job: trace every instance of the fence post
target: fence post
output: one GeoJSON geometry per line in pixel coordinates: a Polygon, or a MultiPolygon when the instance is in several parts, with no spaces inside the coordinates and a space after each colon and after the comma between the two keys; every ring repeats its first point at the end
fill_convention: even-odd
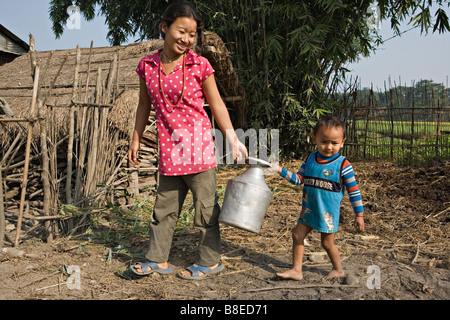
{"type": "Polygon", "coordinates": [[[414,92],[414,88],[412,88],[412,95],[413,99],[412,99],[411,118],[411,130],[410,145],[410,149],[409,164],[412,165],[413,146],[414,142],[414,134],[415,116],[415,111],[414,92]]]}
{"type": "Polygon", "coordinates": [[[4,247],[3,246],[4,239],[5,233],[5,214],[3,196],[3,186],[2,175],[1,164],[2,162],[0,160],[0,248],[4,247]]]}
{"type": "Polygon", "coordinates": [[[440,127],[440,97],[438,97],[437,104],[437,110],[436,129],[436,143],[435,150],[436,158],[440,159],[439,154],[439,145],[440,127]]]}
{"type": "Polygon", "coordinates": [[[391,144],[390,151],[390,158],[392,162],[394,159],[394,119],[393,112],[394,114],[394,108],[392,100],[392,89],[390,89],[389,92],[389,100],[390,120],[391,127],[390,138],[390,146],[391,144]]]}
{"type": "MultiPolygon", "coordinates": [[[[25,160],[23,176],[22,180],[20,204],[19,205],[19,212],[17,224],[17,229],[15,239],[14,246],[18,246],[21,232],[21,227],[22,223],[24,206],[28,179],[28,174],[30,155],[31,143],[32,141],[33,125],[30,121],[27,124],[27,138],[25,154],[25,160]]],[[[29,112],[30,115],[34,115],[36,107],[38,91],[39,75],[40,70],[38,65],[35,66],[33,77],[34,75],[34,83],[33,87],[32,100],[29,112]]]]}

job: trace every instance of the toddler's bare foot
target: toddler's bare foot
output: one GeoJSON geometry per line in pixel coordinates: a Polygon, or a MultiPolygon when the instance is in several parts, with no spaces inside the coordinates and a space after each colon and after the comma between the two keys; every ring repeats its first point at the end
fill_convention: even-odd
{"type": "Polygon", "coordinates": [[[300,272],[293,269],[290,269],[281,273],[276,273],[277,276],[283,279],[287,279],[296,280],[298,281],[303,279],[303,276],[301,270],[300,272]]]}
{"type": "Polygon", "coordinates": [[[345,274],[343,270],[334,270],[334,269],[327,275],[326,279],[329,280],[336,278],[340,278],[345,276],[345,274]]]}

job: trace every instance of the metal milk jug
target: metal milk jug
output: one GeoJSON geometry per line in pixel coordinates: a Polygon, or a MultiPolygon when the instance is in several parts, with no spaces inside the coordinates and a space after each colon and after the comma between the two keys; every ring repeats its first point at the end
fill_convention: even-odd
{"type": "Polygon", "coordinates": [[[272,166],[268,162],[258,159],[252,157],[248,157],[249,161],[249,168],[240,175],[228,181],[221,212],[218,221],[250,232],[259,233],[262,223],[264,217],[272,198],[272,192],[266,184],[264,177],[264,168],[272,166]]]}

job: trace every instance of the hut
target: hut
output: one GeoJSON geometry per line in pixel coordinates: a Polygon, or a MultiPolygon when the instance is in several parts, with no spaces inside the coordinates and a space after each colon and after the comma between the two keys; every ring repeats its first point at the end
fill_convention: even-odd
{"type": "Polygon", "coordinates": [[[7,63],[13,61],[17,57],[26,53],[29,51],[29,45],[18,37],[5,27],[0,24],[0,66],[7,63]]]}
{"type": "MultiPolygon", "coordinates": [[[[133,196],[138,196],[145,191],[145,186],[157,184],[157,137],[154,113],[151,114],[141,143],[140,158],[141,164],[137,167],[129,166],[126,155],[134,123],[135,110],[138,102],[139,82],[135,69],[141,58],[161,48],[163,40],[151,40],[125,46],[101,47],[79,48],[63,50],[37,52],[33,50],[0,67],[0,170],[3,182],[1,193],[0,214],[17,224],[16,245],[19,239],[23,219],[27,223],[28,229],[43,227],[49,240],[63,228],[65,232],[74,232],[89,213],[90,208],[104,199],[108,188],[124,189],[133,196]]],[[[239,85],[237,75],[230,61],[230,54],[221,39],[215,33],[206,32],[201,54],[207,57],[216,71],[216,77],[220,92],[236,125],[244,122],[245,110],[241,110],[241,102],[245,100],[245,93],[239,85]]],[[[34,48],[33,41],[30,37],[30,47],[34,48]]]]}

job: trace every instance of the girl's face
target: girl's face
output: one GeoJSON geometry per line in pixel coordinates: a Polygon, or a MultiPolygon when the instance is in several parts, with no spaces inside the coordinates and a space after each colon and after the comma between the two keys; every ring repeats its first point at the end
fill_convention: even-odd
{"type": "Polygon", "coordinates": [[[312,136],[314,143],[315,143],[320,154],[326,157],[330,157],[336,155],[340,150],[343,146],[345,141],[344,135],[342,127],[331,127],[321,126],[318,131],[317,134],[312,136]]]}
{"type": "Polygon", "coordinates": [[[165,22],[162,23],[161,28],[162,31],[165,35],[165,39],[164,45],[165,53],[171,58],[174,56],[183,54],[186,51],[193,45],[196,39],[197,29],[197,23],[195,19],[187,17],[179,17],[168,27],[165,22]]]}

